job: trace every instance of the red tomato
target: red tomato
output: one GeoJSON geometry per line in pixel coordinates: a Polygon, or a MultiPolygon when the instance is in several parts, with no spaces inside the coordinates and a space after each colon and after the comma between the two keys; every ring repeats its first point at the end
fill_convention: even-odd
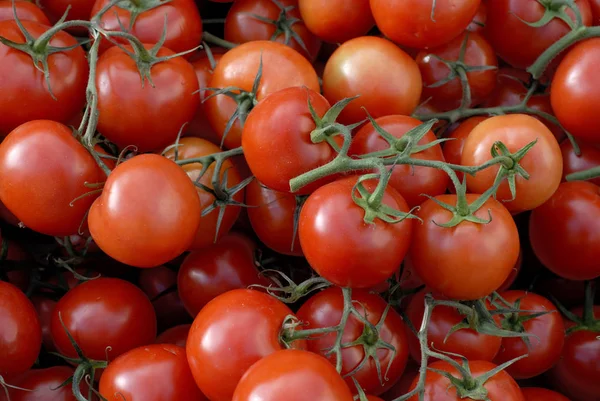
{"type": "Polygon", "coordinates": [[[589,0],[593,18],[592,23],[592,25],[596,26],[600,25],[600,0],[589,0]]]}
{"type": "MultiPolygon", "coordinates": [[[[480,123],[489,118],[482,116],[475,116],[461,122],[447,137],[453,139],[443,144],[443,155],[446,162],[448,163],[460,165],[465,141],[473,129],[480,123]]],[[[464,175],[460,172],[456,172],[458,178],[462,181],[464,175]]],[[[455,189],[450,181],[451,186],[450,190],[455,193],[455,189]]]]}
{"type": "MultiPolygon", "coordinates": [[[[46,25],[50,25],[50,22],[42,9],[33,2],[16,0],[14,3],[14,7],[16,10],[16,14],[20,21],[31,21],[46,25]]],[[[0,21],[10,20],[14,20],[13,1],[2,0],[0,3],[0,21]]]]}
{"type": "MultiPolygon", "coordinates": [[[[391,388],[401,376],[408,360],[408,348],[406,332],[406,328],[400,316],[394,309],[390,309],[382,324],[376,337],[370,338],[365,330],[365,325],[354,316],[350,317],[344,329],[343,342],[350,343],[356,340],[363,340],[366,344],[342,349],[342,355],[343,365],[341,373],[344,376],[356,369],[366,356],[366,350],[371,349],[379,359],[382,378],[378,376],[377,367],[374,359],[369,357],[365,365],[350,377],[346,377],[346,382],[354,394],[358,393],[351,377],[358,381],[362,389],[367,393],[379,395],[391,388]],[[394,346],[395,354],[390,351],[375,344],[378,339],[394,346]]],[[[312,329],[330,327],[337,325],[342,317],[344,302],[341,290],[337,287],[331,287],[310,297],[297,312],[297,317],[303,322],[302,329],[312,329]]],[[[367,318],[370,323],[376,325],[380,322],[388,304],[380,296],[359,290],[352,293],[352,300],[359,313],[367,318]]],[[[315,337],[308,342],[308,350],[328,357],[329,361],[335,366],[336,362],[336,355],[325,355],[328,349],[334,345],[337,333],[330,333],[325,335],[315,337]]]]}
{"type": "Polygon", "coordinates": [[[508,290],[515,282],[522,268],[523,260],[523,253],[521,248],[519,256],[515,265],[511,271],[509,275],[502,285],[498,288],[497,292],[503,292],[508,290]]]}
{"type": "MultiPolygon", "coordinates": [[[[294,314],[286,305],[271,296],[258,291],[239,289],[227,292],[213,299],[198,314],[191,328],[187,342],[188,361],[197,384],[204,394],[212,401],[230,401],[240,379],[253,364],[276,351],[284,348],[278,337],[285,317],[294,314]]],[[[305,340],[292,343],[299,348],[305,348],[305,340]]]]}
{"type": "Polygon", "coordinates": [[[182,325],[178,325],[166,330],[157,337],[156,342],[158,344],[172,344],[186,348],[187,339],[191,328],[191,324],[184,324],[182,325]]]}
{"type": "MultiPolygon", "coordinates": [[[[395,224],[387,223],[377,218],[371,225],[364,222],[365,211],[353,201],[351,196],[353,188],[357,181],[357,176],[352,176],[323,186],[309,196],[302,208],[299,223],[299,236],[301,245],[306,258],[313,269],[327,280],[339,286],[357,288],[369,288],[386,280],[397,270],[408,250],[414,228],[412,218],[395,224]]],[[[393,188],[387,187],[381,204],[406,213],[410,210],[403,197],[393,188]]],[[[371,193],[377,185],[373,180],[362,183],[371,193]]]]}
{"type": "Polygon", "coordinates": [[[9,209],[0,201],[0,219],[9,224],[13,226],[18,226],[20,221],[9,209]]]}
{"type": "Polygon", "coordinates": [[[99,385],[100,394],[108,401],[160,401],[165,399],[183,401],[202,401],[206,399],[195,383],[186,358],[185,348],[176,345],[166,344],[152,344],[130,350],[110,363],[103,373],[99,385]]]}
{"type": "MultiPolygon", "coordinates": [[[[221,59],[215,70],[209,83],[209,87],[216,88],[237,87],[244,91],[251,91],[262,59],[262,74],[256,95],[258,102],[269,94],[285,88],[297,86],[305,86],[312,90],[319,91],[319,83],[317,75],[309,61],[296,51],[280,43],[268,41],[252,41],[238,46],[226,53],[221,59]]],[[[224,94],[211,97],[205,101],[205,110],[210,124],[220,138],[224,136],[227,124],[236,110],[237,105],[234,100],[224,94]]],[[[238,118],[227,133],[224,142],[226,148],[240,147],[243,124],[238,118]]],[[[253,106],[253,100],[247,99],[246,111],[253,106]]]]}
{"type": "Polygon", "coordinates": [[[467,30],[471,32],[482,33],[484,29],[487,18],[487,2],[484,0],[480,4],[476,14],[471,22],[467,28],[467,30]]]}
{"type": "Polygon", "coordinates": [[[29,369],[37,359],[42,341],[42,334],[38,317],[35,309],[29,300],[21,290],[9,283],[0,280],[0,325],[3,329],[0,338],[0,375],[21,373],[29,369]]]}
{"type": "Polygon", "coordinates": [[[276,401],[284,399],[288,401],[352,401],[353,397],[348,387],[332,365],[322,357],[309,352],[297,350],[282,350],[265,357],[251,367],[244,376],[235,390],[232,401],[251,401],[260,399],[262,401],[276,401]]]}
{"type": "MultiPolygon", "coordinates": [[[[568,174],[590,169],[600,165],[600,148],[593,145],[588,144],[581,141],[577,141],[580,151],[580,156],[576,155],[571,142],[566,138],[560,145],[563,161],[563,181],[568,174]]],[[[588,181],[596,185],[600,185],[600,178],[595,178],[588,181]]]]}
{"type": "MultiPolygon", "coordinates": [[[[76,399],[72,392],[72,387],[70,384],[60,387],[63,383],[73,376],[74,370],[66,366],[55,366],[51,368],[30,370],[20,376],[10,384],[29,391],[25,391],[18,389],[9,389],[10,401],[40,401],[44,400],[53,401],[75,401],[76,399]]],[[[2,393],[0,393],[0,400],[5,400],[2,393]]]]}
{"type": "Polygon", "coordinates": [[[345,124],[355,123],[367,118],[363,106],[375,118],[393,114],[410,115],[418,105],[422,88],[422,81],[418,67],[412,58],[393,43],[385,39],[372,36],[366,36],[349,40],[337,48],[327,62],[323,76],[323,93],[329,102],[333,104],[343,99],[359,95],[361,96],[349,104],[340,115],[338,121],[345,124]]]}
{"type": "Polygon", "coordinates": [[[532,248],[538,259],[549,269],[560,276],[572,280],[589,280],[600,276],[600,267],[597,262],[600,249],[600,188],[594,184],[580,181],[562,183],[550,199],[531,213],[529,225],[529,232],[532,248]]]}
{"type": "Polygon", "coordinates": [[[371,9],[378,27],[383,34],[399,44],[416,48],[426,48],[435,47],[448,42],[456,37],[466,29],[477,13],[481,0],[370,0],[371,9]]]}
{"type": "Polygon", "coordinates": [[[200,203],[195,187],[183,170],[173,162],[159,155],[147,154],[133,157],[115,168],[106,182],[102,194],[92,205],[88,218],[90,233],[100,248],[111,257],[123,263],[138,267],[153,267],[163,264],[180,255],[190,246],[198,229],[201,214],[200,203]]]}
{"type": "MultiPolygon", "coordinates": [[[[85,92],[88,76],[88,66],[85,54],[80,46],[69,51],[57,52],[48,57],[50,93],[42,71],[34,63],[29,55],[19,50],[0,44],[0,91],[3,95],[0,99],[0,137],[4,136],[20,125],[32,120],[49,119],[61,122],[67,122],[85,106],[85,92]]],[[[0,36],[8,40],[21,44],[26,41],[15,21],[0,21],[0,36]]],[[[60,30],[50,41],[49,46],[64,48],[76,45],[78,41],[67,33],[60,30]]],[[[23,27],[36,39],[50,28],[46,25],[30,21],[22,21],[23,27]]]]}
{"type": "Polygon", "coordinates": [[[526,401],[570,401],[569,399],[561,394],[544,388],[529,387],[527,388],[523,388],[521,389],[526,401]]]}
{"type": "MultiPolygon", "coordinates": [[[[54,24],[68,11],[66,21],[79,20],[90,20],[91,11],[95,1],[93,0],[39,0],[38,3],[54,24]]],[[[75,27],[68,30],[79,35],[84,36],[88,33],[87,29],[83,27],[75,27]]]]}
{"type": "Polygon", "coordinates": [[[382,395],[385,401],[395,400],[395,399],[408,393],[410,387],[412,383],[415,378],[419,373],[419,367],[415,364],[410,359],[402,376],[398,382],[388,391],[382,395]]]}
{"type": "Polygon", "coordinates": [[[55,352],[56,348],[54,345],[50,328],[53,312],[57,302],[51,299],[40,296],[32,296],[31,301],[37,313],[42,333],[42,342],[45,350],[51,352],[55,352]]]}
{"type": "MultiPolygon", "coordinates": [[[[410,207],[418,206],[427,199],[423,194],[434,196],[444,194],[450,181],[447,174],[441,170],[427,167],[404,165],[395,165],[390,180],[390,185],[402,195],[410,207]]],[[[377,133],[372,123],[367,123],[355,135],[349,150],[349,156],[356,156],[387,149],[390,147],[389,143],[377,133]]],[[[421,125],[422,122],[411,117],[399,115],[391,115],[375,119],[379,126],[396,138],[401,138],[409,131],[421,125]]],[[[436,145],[423,151],[411,155],[414,159],[437,161],[445,161],[440,145],[436,145]]],[[[425,145],[437,139],[433,131],[428,131],[426,135],[419,141],[418,145],[425,145]]]]}

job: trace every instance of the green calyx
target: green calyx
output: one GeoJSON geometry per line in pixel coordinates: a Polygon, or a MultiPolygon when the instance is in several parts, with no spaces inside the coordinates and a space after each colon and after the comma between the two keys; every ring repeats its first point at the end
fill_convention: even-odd
{"type": "Polygon", "coordinates": [[[131,31],[136,21],[138,16],[144,12],[148,11],[161,6],[167,4],[171,2],[171,0],[121,0],[116,3],[116,6],[122,9],[129,11],[131,15],[128,28],[121,27],[123,32],[131,31]]]}
{"type": "Polygon", "coordinates": [[[594,304],[596,289],[596,282],[592,281],[586,281],[585,297],[582,316],[579,316],[567,309],[561,304],[554,299],[554,303],[560,311],[566,318],[575,323],[575,325],[568,328],[567,331],[567,335],[579,331],[590,331],[596,333],[600,333],[600,316],[595,316],[594,311],[594,304]]]}
{"type": "Polygon", "coordinates": [[[260,272],[261,275],[268,278],[274,285],[265,286],[257,284],[250,285],[249,288],[259,288],[263,289],[272,296],[281,301],[288,304],[292,304],[309,295],[314,292],[327,288],[332,285],[328,281],[318,276],[310,278],[298,284],[297,284],[289,277],[284,273],[278,270],[270,269],[265,269],[260,272]]]}
{"type": "Polygon", "coordinates": [[[504,201],[511,201],[515,199],[516,195],[516,177],[519,176],[525,179],[529,179],[529,175],[519,163],[537,142],[537,138],[514,153],[511,153],[503,143],[499,141],[495,142],[491,149],[491,154],[494,159],[501,159],[500,166],[496,179],[496,182],[501,181],[506,177],[508,183],[512,198],[504,201]]]}

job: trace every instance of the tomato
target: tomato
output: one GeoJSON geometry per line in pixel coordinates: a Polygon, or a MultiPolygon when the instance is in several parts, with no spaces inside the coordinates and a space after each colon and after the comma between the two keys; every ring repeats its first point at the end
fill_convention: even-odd
{"type": "MultiPolygon", "coordinates": [[[[427,199],[423,194],[434,196],[444,194],[450,181],[448,175],[441,170],[427,167],[404,165],[395,165],[390,180],[390,185],[400,193],[410,207],[418,206],[427,199]]],[[[375,129],[372,123],[367,123],[356,134],[351,144],[348,155],[353,156],[362,155],[382,150],[389,149],[390,145],[375,129]]],[[[401,138],[409,131],[421,125],[422,122],[411,117],[399,115],[391,115],[375,119],[376,123],[395,138],[401,138]]],[[[445,161],[440,145],[435,145],[423,151],[411,155],[414,159],[437,161],[445,161]]],[[[424,137],[419,141],[418,145],[425,145],[437,139],[433,131],[428,131],[424,137]]]]}
{"type": "MultiPolygon", "coordinates": [[[[566,138],[560,145],[563,161],[563,181],[566,176],[573,173],[587,170],[600,165],[600,148],[589,144],[577,140],[577,144],[580,150],[580,156],[576,155],[571,142],[566,138]]],[[[588,181],[596,185],[600,185],[600,178],[589,179],[588,181]]]]}
{"type": "MultiPolygon", "coordinates": [[[[524,397],[518,384],[504,371],[500,371],[495,375],[488,379],[483,386],[488,391],[487,400],[492,401],[525,401],[524,397]]],[[[424,401],[458,401],[462,399],[473,400],[468,396],[464,398],[457,395],[456,389],[450,382],[450,380],[435,371],[430,370],[427,374],[425,385],[425,394],[424,401]]],[[[469,363],[471,375],[476,378],[485,374],[497,366],[487,361],[471,361],[469,363]]],[[[455,367],[444,361],[438,361],[429,365],[429,369],[434,369],[449,373],[456,378],[462,378],[456,367],[455,367]]],[[[418,401],[418,394],[409,399],[409,401],[418,401]]],[[[412,384],[411,389],[416,388],[418,377],[412,384]]]]}
{"type": "MultiPolygon", "coordinates": [[[[0,137],[4,136],[23,123],[39,119],[49,119],[65,123],[85,106],[85,93],[88,75],[88,66],[85,54],[81,46],[68,51],[58,52],[48,56],[49,85],[42,74],[29,55],[0,43],[0,91],[4,94],[0,99],[0,137]],[[53,93],[49,93],[48,85],[53,93]]],[[[0,21],[0,36],[8,40],[21,44],[26,42],[15,21],[0,21]]],[[[50,41],[50,46],[63,48],[77,45],[77,40],[67,33],[60,30],[50,41]]],[[[23,27],[36,39],[50,28],[46,25],[30,21],[22,21],[23,27]]]]}
{"type": "Polygon", "coordinates": [[[529,387],[527,388],[523,388],[521,389],[526,401],[571,401],[561,394],[544,388],[529,387]]]}
{"type": "Polygon", "coordinates": [[[364,106],[373,118],[396,114],[405,115],[410,115],[418,105],[421,94],[422,84],[421,76],[417,65],[411,57],[393,43],[385,39],[372,36],[366,36],[349,40],[337,48],[327,62],[323,76],[323,93],[329,102],[333,104],[343,99],[359,95],[361,96],[349,104],[340,115],[338,121],[345,124],[356,123],[366,118],[364,106]]]}
{"type": "MultiPolygon", "coordinates": [[[[356,340],[362,340],[365,344],[342,349],[342,358],[343,364],[341,374],[344,376],[356,369],[366,356],[366,350],[370,349],[378,356],[381,369],[381,379],[378,375],[377,367],[374,359],[369,357],[364,366],[350,377],[346,377],[346,382],[353,393],[357,392],[356,388],[353,383],[352,377],[358,381],[362,389],[367,393],[377,395],[381,394],[391,388],[401,376],[408,360],[408,348],[406,332],[406,328],[400,316],[394,309],[390,309],[387,314],[375,337],[369,338],[372,333],[366,329],[364,324],[355,317],[351,315],[344,329],[343,342],[350,343],[356,340]],[[384,341],[394,347],[395,354],[389,350],[382,347],[377,348],[376,340],[384,341]]],[[[297,312],[297,317],[303,322],[302,329],[310,329],[330,327],[339,324],[343,312],[344,302],[341,290],[337,287],[331,287],[310,297],[297,312]]],[[[357,290],[352,293],[352,300],[359,313],[367,318],[370,323],[376,325],[380,322],[388,304],[380,296],[363,291],[357,290]]],[[[337,333],[330,333],[322,336],[316,336],[308,342],[308,350],[328,357],[329,361],[335,366],[336,362],[336,354],[326,355],[327,350],[334,345],[337,333]]]]}
{"type": "Polygon", "coordinates": [[[486,107],[512,106],[520,104],[528,91],[524,84],[531,78],[529,74],[523,70],[511,68],[499,68],[497,76],[497,82],[495,88],[481,106],[486,107]]]}
{"type": "Polygon", "coordinates": [[[99,278],[82,283],[75,287],[60,299],[54,310],[51,323],[51,332],[56,347],[61,354],[73,358],[78,357],[61,323],[61,318],[66,328],[74,338],[86,357],[96,360],[106,360],[107,356],[110,360],[136,347],[153,343],[156,336],[156,316],[151,303],[143,292],[132,284],[121,279],[109,278],[99,278]],[[135,315],[135,319],[130,318],[135,315]]]}
{"type": "Polygon", "coordinates": [[[522,268],[523,260],[523,253],[521,248],[519,255],[516,263],[508,277],[498,289],[497,292],[503,292],[508,290],[515,282],[518,277],[520,272],[522,268]]]}
{"type": "MultiPolygon", "coordinates": [[[[315,71],[310,62],[299,53],[289,47],[277,42],[265,41],[252,41],[238,46],[226,53],[221,59],[214,72],[209,84],[211,88],[237,87],[245,91],[251,91],[262,59],[262,75],[255,98],[259,101],[269,94],[285,88],[297,86],[305,86],[315,91],[319,91],[319,82],[315,71]]],[[[240,147],[243,124],[238,117],[226,134],[226,126],[236,110],[237,105],[235,101],[223,94],[208,98],[204,104],[207,117],[211,126],[223,141],[226,148],[240,147]]],[[[246,107],[252,107],[249,103],[246,107]]]]}
{"type": "Polygon", "coordinates": [[[596,26],[600,25],[600,0],[589,0],[593,18],[592,25],[596,26]]]}
{"type": "Polygon", "coordinates": [[[549,269],[559,276],[572,280],[587,280],[600,276],[600,268],[597,262],[600,249],[600,230],[599,221],[596,217],[600,218],[600,187],[588,182],[567,182],[561,184],[553,196],[545,203],[531,213],[529,225],[529,232],[532,248],[538,259],[549,269]]]}
{"type": "Polygon", "coordinates": [[[9,211],[4,204],[0,201],[0,219],[6,223],[7,223],[13,226],[18,226],[20,221],[19,220],[13,213],[9,211]]]}
{"type": "MultiPolygon", "coordinates": [[[[79,20],[90,20],[91,11],[95,1],[93,0],[40,0],[38,3],[45,13],[51,20],[52,24],[56,24],[61,17],[68,11],[66,21],[79,20]]],[[[74,27],[67,30],[79,36],[84,36],[88,34],[88,30],[84,27],[74,27]]]]}
{"type": "MultiPolygon", "coordinates": [[[[190,330],[186,346],[189,363],[197,385],[211,401],[230,401],[237,384],[249,367],[259,360],[274,352],[284,348],[278,337],[285,317],[294,314],[286,305],[271,296],[258,291],[242,289],[236,289],[220,295],[209,302],[196,317],[190,330]]],[[[292,342],[294,347],[305,348],[305,340],[292,342]]]]}
{"type": "MultiPolygon", "coordinates": [[[[446,162],[448,163],[460,165],[465,141],[473,129],[480,123],[489,118],[482,116],[475,116],[461,122],[447,137],[452,139],[444,143],[443,146],[443,155],[446,162]]],[[[462,181],[463,175],[461,172],[456,172],[458,178],[462,181]]],[[[450,189],[453,193],[455,189],[452,184],[450,189]]]]}
{"type": "MultiPolygon", "coordinates": [[[[28,391],[16,389],[9,389],[10,401],[39,401],[43,400],[60,401],[75,401],[76,399],[73,394],[71,385],[67,385],[59,388],[63,383],[73,375],[74,371],[72,368],[65,366],[54,366],[49,368],[32,370],[26,372],[11,383],[13,385],[23,389],[27,389],[28,391]]],[[[5,400],[2,393],[0,393],[0,400],[5,400]]]]}
{"type": "MultiPolygon", "coordinates": [[[[438,352],[447,352],[461,355],[470,360],[492,361],[499,351],[502,342],[502,338],[490,335],[483,334],[471,329],[461,329],[446,337],[453,327],[462,322],[465,317],[455,308],[441,305],[434,307],[428,328],[428,343],[438,352]]],[[[406,311],[406,315],[418,331],[423,319],[425,308],[424,297],[428,290],[422,290],[412,298],[406,311]]],[[[415,361],[420,362],[421,358],[421,348],[417,336],[409,331],[408,340],[410,355],[415,361]]],[[[438,295],[435,299],[441,299],[438,295]]]]}
{"type": "Polygon", "coordinates": [[[480,4],[476,14],[471,22],[467,28],[467,30],[471,32],[482,33],[487,19],[487,2],[484,0],[480,4]]]}
{"type": "Polygon", "coordinates": [[[369,4],[369,0],[339,0],[335,1],[329,0],[299,0],[298,5],[301,16],[309,31],[313,33],[321,39],[327,42],[334,43],[342,43],[346,41],[366,34],[375,24],[369,4]]]}
{"type": "Polygon", "coordinates": [[[268,281],[259,276],[259,272],[255,264],[255,258],[256,244],[248,238],[240,234],[232,233],[224,237],[216,244],[210,247],[190,253],[184,260],[179,271],[177,279],[179,294],[187,310],[191,316],[195,317],[198,313],[209,301],[222,294],[234,289],[242,289],[254,284],[268,285],[268,281]]]}
{"type": "Polygon", "coordinates": [[[138,267],[153,267],[163,264],[180,255],[190,246],[198,229],[201,212],[199,199],[194,185],[181,168],[171,161],[158,155],[148,154],[133,157],[117,166],[106,181],[102,194],[92,205],[88,218],[90,233],[100,248],[111,257],[123,263],[138,267]]]}
{"type": "MultiPolygon", "coordinates": [[[[309,196],[302,208],[299,221],[299,236],[301,245],[306,258],[313,269],[327,280],[339,286],[357,288],[369,288],[386,280],[397,270],[408,250],[414,228],[412,219],[407,219],[395,224],[387,223],[377,218],[371,225],[364,222],[365,211],[353,201],[351,196],[358,177],[353,176],[324,185],[309,196]]],[[[402,196],[389,186],[383,196],[382,204],[405,213],[409,211],[408,205],[402,196]]],[[[368,181],[363,184],[368,191],[373,192],[377,182],[368,181]]]]}
{"type": "MultiPolygon", "coordinates": [[[[512,114],[492,117],[477,125],[471,132],[465,142],[461,160],[461,164],[467,166],[478,166],[491,159],[490,150],[496,141],[500,141],[507,147],[510,152],[516,152],[531,142],[537,140],[537,142],[519,162],[521,166],[530,176],[528,180],[516,174],[516,196],[514,200],[509,188],[508,179],[504,180],[498,189],[497,196],[511,212],[515,213],[536,208],[550,198],[560,183],[562,172],[562,159],[559,146],[555,138],[547,127],[532,117],[521,114],[512,114]]],[[[478,172],[473,176],[467,176],[467,186],[470,191],[476,193],[482,193],[492,186],[499,169],[497,165],[478,172]]]]}
{"type": "MultiPolygon", "coordinates": [[[[33,21],[45,25],[50,25],[50,21],[42,9],[35,4],[28,1],[22,1],[18,0],[14,2],[14,7],[16,10],[17,16],[20,21],[33,21]]],[[[14,20],[13,1],[4,1],[0,1],[0,21],[10,20],[14,20]]]]}
{"type": "MultiPolygon", "coordinates": [[[[330,107],[329,102],[317,92],[299,87],[292,87],[270,94],[250,112],[243,130],[242,143],[245,158],[252,172],[260,182],[272,189],[283,192],[290,192],[289,180],[327,163],[335,158],[337,153],[327,142],[313,143],[310,134],[317,127],[309,111],[308,102],[310,101],[317,115],[322,118],[330,107]]],[[[298,192],[304,194],[310,193],[331,179],[323,179],[302,188],[298,192]]]]}
{"type": "Polygon", "coordinates": [[[42,343],[46,351],[52,352],[56,351],[53,341],[50,327],[52,318],[52,315],[57,302],[51,299],[36,295],[31,298],[31,302],[36,310],[40,324],[42,335],[42,343]]]}
{"type": "MultiPolygon", "coordinates": [[[[555,18],[547,24],[541,27],[531,27],[525,22],[536,22],[543,18],[547,6],[535,0],[495,0],[487,2],[488,14],[484,31],[499,57],[513,66],[524,69],[528,67],[551,45],[570,31],[569,26],[559,18],[555,18]]],[[[592,18],[588,0],[576,0],[575,4],[579,7],[585,25],[590,25],[592,18]]],[[[572,10],[566,11],[575,22],[572,10]]]]}
{"type": "Polygon", "coordinates": [[[3,329],[0,338],[0,375],[20,373],[25,371],[33,365],[37,358],[41,347],[42,335],[40,324],[36,311],[32,304],[21,290],[9,283],[0,280],[0,325],[3,329]]]}
{"type": "Polygon", "coordinates": [[[99,385],[100,394],[110,401],[136,401],[140,400],[149,401],[169,400],[194,401],[202,401],[206,399],[196,385],[187,362],[185,348],[170,344],[152,344],[130,350],[110,363],[103,373],[99,385]]]}
{"type": "Polygon", "coordinates": [[[352,394],[335,368],[322,357],[309,352],[298,350],[282,350],[265,357],[251,367],[244,376],[235,390],[232,401],[251,401],[255,400],[268,401],[276,401],[284,399],[288,401],[349,401],[353,400],[352,394]]]}
{"type": "Polygon", "coordinates": [[[552,81],[550,94],[552,107],[558,119],[565,129],[578,139],[595,143],[600,142],[600,118],[597,111],[600,106],[600,96],[597,91],[592,89],[596,87],[597,71],[596,67],[600,59],[600,38],[594,38],[577,44],[569,51],[560,64],[552,81]]]}
{"type": "Polygon", "coordinates": [[[419,373],[419,367],[415,364],[410,359],[402,376],[398,382],[389,390],[383,395],[384,400],[394,400],[401,396],[407,394],[412,383],[415,378],[419,373]]]}
{"type": "Polygon", "coordinates": [[[383,34],[399,44],[416,48],[429,48],[439,46],[455,38],[467,28],[477,13],[481,0],[370,0],[371,9],[378,27],[383,34]]]}
{"type": "Polygon", "coordinates": [[[92,194],[84,196],[93,190],[84,184],[96,184],[102,182],[105,177],[90,154],[73,136],[71,129],[57,122],[46,120],[36,120],[24,124],[10,133],[0,145],[0,174],[3,178],[0,184],[0,198],[4,204],[25,226],[47,235],[63,236],[77,233],[91,204],[97,196],[92,194]]]}
{"type": "Polygon", "coordinates": [[[166,330],[157,337],[156,342],[158,344],[173,344],[178,346],[185,347],[191,326],[191,324],[184,324],[182,325],[178,325],[166,330]]]}
{"type": "MultiPolygon", "coordinates": [[[[422,204],[416,215],[423,220],[423,224],[415,224],[410,251],[410,256],[415,272],[431,290],[453,299],[464,300],[474,300],[485,296],[498,289],[509,275],[519,256],[519,240],[517,228],[512,217],[506,208],[499,202],[490,197],[473,215],[486,221],[491,213],[492,220],[486,224],[482,224],[463,221],[456,226],[449,228],[438,226],[450,221],[453,214],[439,205],[433,200],[429,200],[422,204]],[[468,252],[468,249],[478,249],[476,253],[468,252]]],[[[434,198],[454,207],[457,203],[457,195],[442,195],[434,198]]],[[[480,195],[467,194],[467,200],[469,204],[473,203],[480,195]]]]}

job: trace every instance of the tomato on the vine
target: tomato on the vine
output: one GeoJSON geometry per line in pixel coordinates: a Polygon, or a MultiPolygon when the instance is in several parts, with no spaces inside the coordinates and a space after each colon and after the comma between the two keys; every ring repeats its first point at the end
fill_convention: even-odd
{"type": "MultiPolygon", "coordinates": [[[[577,141],[577,145],[581,154],[577,155],[571,141],[566,138],[560,145],[563,161],[563,181],[568,174],[590,169],[600,165],[600,147],[582,142],[583,141],[577,141]]],[[[596,185],[600,185],[600,178],[596,177],[588,181],[596,185]]]]}
{"type": "Polygon", "coordinates": [[[15,20],[13,5],[16,10],[16,14],[20,21],[33,21],[45,25],[50,25],[50,22],[43,10],[34,3],[28,1],[18,0],[13,1],[0,1],[0,21],[11,20],[15,20]]]}
{"type": "MultiPolygon", "coordinates": [[[[40,401],[44,400],[59,401],[77,401],[72,392],[72,385],[63,385],[67,380],[73,376],[74,370],[66,366],[54,366],[49,368],[39,369],[32,369],[19,376],[10,384],[16,387],[9,389],[9,399],[4,398],[3,392],[0,392],[0,400],[5,401],[40,401]]],[[[81,383],[81,390],[84,391],[85,383],[81,383]]]]}
{"type": "MultiPolygon", "coordinates": [[[[453,129],[447,137],[451,139],[443,144],[443,153],[445,161],[448,163],[460,165],[465,141],[473,129],[480,123],[490,117],[479,116],[475,116],[461,122],[457,127],[453,129]]],[[[463,176],[463,172],[456,172],[458,178],[462,181],[463,176]]],[[[450,182],[451,185],[449,189],[454,192],[456,190],[450,182]]]]}

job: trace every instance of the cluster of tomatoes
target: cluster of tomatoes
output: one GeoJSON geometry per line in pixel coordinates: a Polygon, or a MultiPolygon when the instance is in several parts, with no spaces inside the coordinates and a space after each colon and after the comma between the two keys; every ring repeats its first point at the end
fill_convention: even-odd
{"type": "Polygon", "coordinates": [[[147,0],[0,0],[0,400],[155,401],[461,401],[600,401],[600,308],[595,291],[600,265],[600,0],[147,0]]]}

